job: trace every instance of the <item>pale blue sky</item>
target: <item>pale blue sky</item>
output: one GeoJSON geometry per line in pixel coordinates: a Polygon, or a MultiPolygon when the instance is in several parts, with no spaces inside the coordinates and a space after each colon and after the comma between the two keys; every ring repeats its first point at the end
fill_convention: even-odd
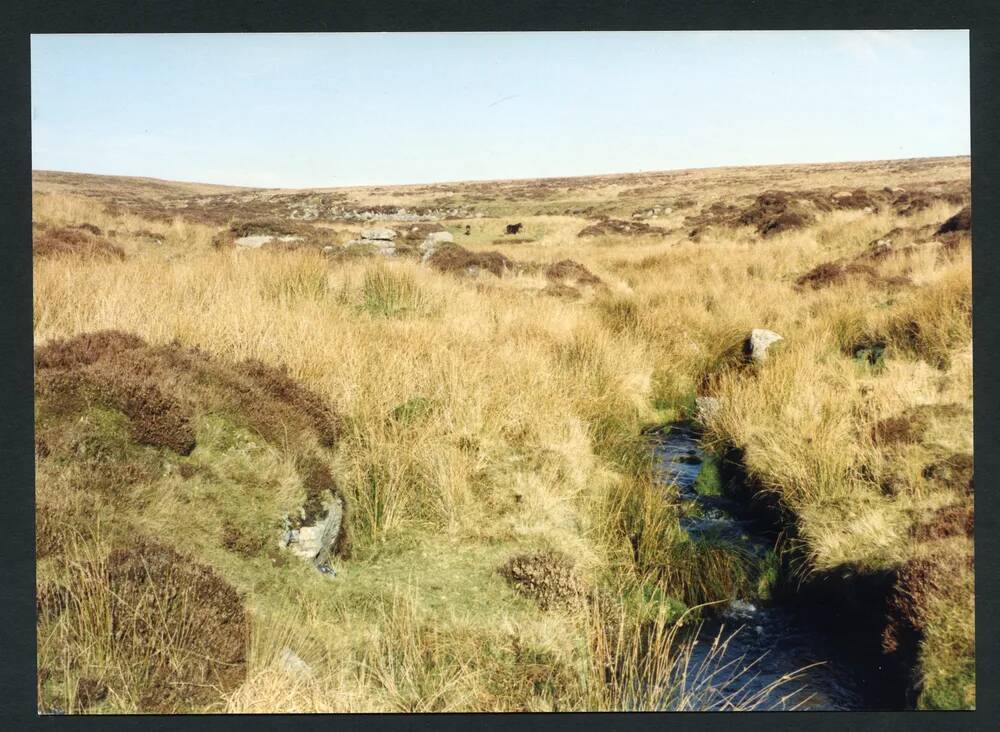
{"type": "Polygon", "coordinates": [[[575,175],[714,166],[920,157],[969,153],[968,35],[965,31],[586,33],[49,35],[32,37],[32,144],[34,168],[260,186],[305,187],[575,175]]]}

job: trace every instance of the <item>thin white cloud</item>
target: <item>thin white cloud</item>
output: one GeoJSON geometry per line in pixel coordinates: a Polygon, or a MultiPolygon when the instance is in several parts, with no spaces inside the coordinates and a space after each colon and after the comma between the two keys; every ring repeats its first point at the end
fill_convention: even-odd
{"type": "Polygon", "coordinates": [[[920,55],[917,45],[914,44],[915,34],[922,31],[900,30],[858,30],[840,32],[838,40],[842,49],[859,61],[871,63],[876,63],[890,56],[901,54],[911,59],[920,55]]]}

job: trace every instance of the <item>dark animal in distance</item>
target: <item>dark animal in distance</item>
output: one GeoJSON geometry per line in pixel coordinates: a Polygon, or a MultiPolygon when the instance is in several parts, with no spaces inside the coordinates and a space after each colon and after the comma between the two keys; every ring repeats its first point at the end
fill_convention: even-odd
{"type": "Polygon", "coordinates": [[[510,224],[506,225],[505,233],[508,235],[514,235],[519,233],[524,226],[520,223],[515,224],[510,224]]]}
{"type": "Polygon", "coordinates": [[[464,235],[469,236],[471,232],[471,226],[467,224],[464,231],[464,235]]]}

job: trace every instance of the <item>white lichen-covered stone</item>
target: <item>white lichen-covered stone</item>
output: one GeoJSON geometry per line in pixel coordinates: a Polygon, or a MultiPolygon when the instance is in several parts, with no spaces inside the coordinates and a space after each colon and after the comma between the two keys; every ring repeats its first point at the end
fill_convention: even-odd
{"type": "Polygon", "coordinates": [[[391,241],[395,239],[398,233],[395,230],[388,228],[372,228],[361,232],[361,239],[369,241],[391,241]]]}
{"type": "Polygon", "coordinates": [[[744,346],[744,352],[750,359],[756,362],[763,362],[767,356],[767,350],[775,343],[784,340],[782,336],[773,331],[765,329],[753,329],[744,346]]]}
{"type": "Polygon", "coordinates": [[[715,397],[705,396],[698,396],[695,401],[696,403],[695,418],[704,425],[717,415],[721,405],[719,399],[715,397]]]}

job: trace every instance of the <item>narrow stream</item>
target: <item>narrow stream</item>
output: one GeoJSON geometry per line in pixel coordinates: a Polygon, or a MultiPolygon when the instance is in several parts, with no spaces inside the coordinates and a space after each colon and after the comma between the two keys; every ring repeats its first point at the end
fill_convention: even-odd
{"type": "MultiPolygon", "coordinates": [[[[765,602],[753,597],[733,599],[720,611],[705,619],[691,665],[702,663],[719,632],[724,637],[732,636],[724,652],[712,659],[712,666],[733,662],[713,683],[722,698],[733,693],[745,699],[754,693],[762,696],[757,708],[763,710],[868,710],[886,707],[873,699],[866,677],[870,675],[865,665],[850,648],[852,639],[810,620],[808,613],[786,604],[765,602]],[[784,676],[810,666],[794,680],[771,691],[766,687],[784,676]]],[[[681,525],[693,539],[708,535],[723,537],[743,550],[761,556],[773,547],[764,528],[747,517],[742,505],[725,497],[699,495],[694,486],[706,456],[699,446],[697,433],[684,424],[675,424],[659,433],[655,451],[662,480],[669,490],[676,490],[689,515],[681,519],[681,525]]]]}

